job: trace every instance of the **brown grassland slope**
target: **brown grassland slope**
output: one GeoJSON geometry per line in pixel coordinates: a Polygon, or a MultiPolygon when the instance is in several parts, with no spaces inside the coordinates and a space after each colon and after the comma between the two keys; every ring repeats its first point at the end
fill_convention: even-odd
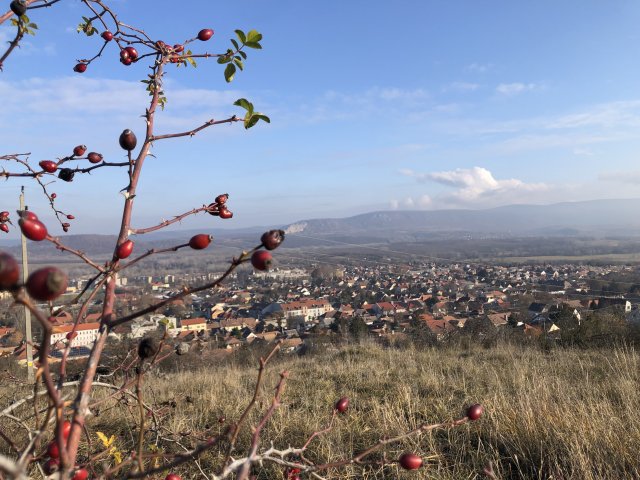
{"type": "MultiPolygon", "coordinates": [[[[286,369],[291,373],[281,405],[263,433],[262,446],[301,446],[313,431],[325,427],[336,399],[346,394],[352,401],[347,414],[339,416],[331,431],[313,440],[307,457],[319,463],[350,457],[384,437],[394,436],[425,422],[434,423],[460,417],[466,404],[481,402],[487,412],[480,420],[447,430],[434,431],[385,449],[386,458],[393,459],[406,451],[421,453],[427,465],[416,472],[404,472],[394,465],[382,468],[350,466],[345,470],[324,472],[322,478],[411,478],[450,479],[483,478],[481,471],[492,461],[497,478],[607,479],[640,478],[640,355],[632,349],[585,350],[559,349],[543,352],[535,348],[503,345],[490,349],[475,347],[467,349],[386,349],[366,342],[306,357],[281,356],[269,366],[262,398],[250,421],[255,424],[268,405],[279,372],[286,369]]],[[[238,418],[253,393],[257,368],[226,364],[202,365],[199,370],[148,376],[145,382],[145,401],[159,405],[158,414],[164,427],[157,435],[151,430],[145,440],[162,448],[172,443],[189,447],[190,437],[207,430],[214,433],[224,429],[218,417],[238,418]]],[[[132,400],[130,410],[109,407],[106,402],[88,424],[97,445],[96,431],[117,435],[116,446],[125,452],[136,443],[137,406],[132,400]]],[[[253,472],[261,479],[285,478],[282,467],[266,464],[253,472]]],[[[205,472],[223,457],[214,450],[202,456],[198,466],[205,472]]],[[[204,478],[193,463],[179,467],[183,478],[204,478]]],[[[238,443],[240,455],[249,445],[249,432],[245,432],[238,443]]]]}

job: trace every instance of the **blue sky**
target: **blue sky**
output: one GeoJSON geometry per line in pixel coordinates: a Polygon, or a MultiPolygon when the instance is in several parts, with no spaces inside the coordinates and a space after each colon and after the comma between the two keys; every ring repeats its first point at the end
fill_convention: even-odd
{"type": "MultiPolygon", "coordinates": [[[[537,203],[639,196],[640,172],[637,159],[640,143],[640,3],[632,1],[434,1],[287,1],[217,2],[198,0],[175,6],[176,2],[116,0],[110,3],[124,22],[143,28],[150,36],[173,44],[194,36],[202,27],[216,30],[212,41],[193,45],[203,51],[224,52],[235,28],[259,30],[264,35],[262,51],[250,50],[245,70],[228,86],[216,61],[199,61],[197,69],[170,69],[166,78],[167,109],[157,117],[158,134],[190,129],[210,118],[222,118],[241,111],[231,105],[236,98],[246,97],[273,120],[246,132],[240,125],[210,128],[192,139],[158,141],[142,175],[133,227],[147,226],[213,200],[217,193],[229,192],[234,219],[222,226],[280,225],[307,218],[345,216],[375,210],[453,208],[481,208],[516,203],[537,203]]],[[[84,9],[78,0],[63,0],[51,8],[34,11],[31,16],[41,30],[9,58],[0,77],[0,144],[2,153],[31,152],[32,161],[62,157],[80,142],[115,162],[123,157],[116,138],[125,127],[142,134],[146,96],[140,81],[146,74],[144,65],[120,66],[115,45],[109,45],[103,57],[80,76],[71,71],[76,59],[90,56],[100,47],[99,39],[74,33],[84,9]]],[[[126,185],[125,171],[103,170],[54,187],[61,208],[77,216],[72,233],[111,233],[118,224],[122,198],[117,192],[126,185]]],[[[11,180],[0,185],[1,209],[15,210],[20,181],[11,180]]],[[[32,210],[45,212],[36,184],[25,183],[32,210]]],[[[213,226],[211,216],[200,216],[184,222],[185,227],[213,226]]],[[[5,24],[0,29],[0,38],[4,43],[13,33],[5,24]]]]}

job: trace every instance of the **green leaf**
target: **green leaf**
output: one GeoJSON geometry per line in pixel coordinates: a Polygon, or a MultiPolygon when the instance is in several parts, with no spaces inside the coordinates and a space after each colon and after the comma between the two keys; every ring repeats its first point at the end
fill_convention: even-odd
{"type": "Polygon", "coordinates": [[[225,64],[230,62],[231,60],[231,58],[230,57],[226,55],[221,55],[223,56],[218,57],[217,62],[219,64],[225,64]]]}
{"type": "Polygon", "coordinates": [[[245,129],[248,129],[253,127],[260,119],[255,115],[247,115],[244,120],[244,125],[245,129]]]}
{"type": "Polygon", "coordinates": [[[230,40],[236,50],[240,49],[239,48],[239,46],[237,42],[233,39],[230,40]]]}
{"type": "Polygon", "coordinates": [[[229,83],[232,81],[236,72],[236,68],[234,64],[233,63],[229,63],[225,69],[224,74],[226,82],[229,83]]]}
{"type": "Polygon", "coordinates": [[[194,68],[197,67],[196,61],[191,57],[192,53],[192,51],[191,50],[187,50],[185,54],[186,55],[187,55],[186,61],[190,63],[194,68]]]}
{"type": "Polygon", "coordinates": [[[258,117],[261,120],[265,121],[266,123],[270,123],[270,118],[267,116],[263,114],[259,113],[255,113],[254,116],[258,117]]]}
{"type": "Polygon", "coordinates": [[[254,108],[253,104],[244,98],[240,98],[234,102],[234,105],[239,106],[245,109],[249,114],[253,114],[253,110],[254,108]]]}
{"type": "Polygon", "coordinates": [[[245,61],[247,58],[247,54],[243,51],[239,51],[238,53],[245,61]]]}
{"type": "Polygon", "coordinates": [[[262,47],[259,43],[255,42],[246,42],[245,45],[246,46],[250,48],[257,49],[262,49],[262,47]]]}
{"type": "Polygon", "coordinates": [[[242,71],[243,69],[243,63],[241,58],[239,57],[234,57],[233,63],[242,71]]]}
{"type": "Polygon", "coordinates": [[[244,44],[246,41],[246,37],[243,31],[241,30],[235,30],[235,32],[240,42],[244,44]]]}
{"type": "Polygon", "coordinates": [[[262,34],[261,34],[255,30],[252,30],[248,32],[245,43],[258,43],[263,38],[262,34]]]}

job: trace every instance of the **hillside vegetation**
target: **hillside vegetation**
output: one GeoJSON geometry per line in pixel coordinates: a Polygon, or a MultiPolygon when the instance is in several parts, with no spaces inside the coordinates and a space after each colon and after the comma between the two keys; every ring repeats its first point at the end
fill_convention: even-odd
{"type": "MultiPolygon", "coordinates": [[[[350,457],[386,436],[395,436],[425,422],[435,423],[460,417],[469,403],[481,402],[486,409],[482,419],[448,430],[434,431],[385,449],[387,459],[395,459],[406,450],[422,454],[427,466],[415,472],[404,472],[394,465],[382,468],[353,466],[345,470],[324,472],[323,478],[395,478],[448,479],[483,478],[482,469],[492,461],[497,478],[514,479],[546,478],[591,480],[640,478],[640,354],[628,347],[603,351],[559,349],[543,352],[533,347],[505,345],[486,350],[479,347],[417,350],[413,347],[393,349],[366,343],[353,345],[307,357],[279,356],[268,368],[263,395],[250,421],[255,424],[268,405],[280,371],[287,369],[290,373],[282,404],[263,433],[262,446],[301,446],[312,433],[326,426],[336,399],[345,395],[352,401],[347,414],[339,416],[331,431],[312,440],[307,457],[319,463],[350,457]]],[[[163,428],[154,433],[152,421],[146,441],[175,451],[177,444],[187,448],[194,437],[221,432],[231,419],[237,419],[253,394],[257,361],[246,367],[222,360],[219,365],[203,365],[198,370],[148,376],[144,389],[145,401],[154,404],[163,428]]],[[[136,437],[137,407],[132,400],[129,411],[102,404],[88,425],[92,435],[99,431],[117,436],[116,446],[124,452],[133,447],[136,437]]],[[[285,478],[282,467],[267,464],[254,472],[260,480],[285,478]]],[[[201,457],[200,466],[205,473],[222,458],[220,452],[212,451],[201,457]]],[[[186,464],[177,471],[185,478],[203,478],[195,464],[186,464]]],[[[250,439],[247,431],[240,439],[238,456],[246,451],[250,439]]],[[[94,454],[100,443],[94,442],[94,454]]]]}
{"type": "MultiPolygon", "coordinates": [[[[290,370],[290,377],[281,407],[265,432],[263,444],[273,443],[278,447],[301,446],[309,435],[327,424],[334,401],[345,394],[352,400],[348,415],[340,417],[332,431],[314,440],[310,447],[310,458],[322,462],[351,456],[385,436],[392,436],[411,429],[424,422],[438,422],[461,416],[464,406],[478,401],[485,406],[487,414],[479,421],[446,431],[438,431],[387,449],[387,458],[396,458],[404,451],[420,452],[428,459],[428,467],[416,472],[401,472],[395,467],[363,472],[359,466],[344,472],[330,472],[328,478],[414,478],[459,479],[477,477],[489,461],[493,462],[498,478],[550,478],[601,479],[640,478],[640,355],[628,349],[598,351],[558,350],[542,353],[532,348],[504,346],[489,350],[474,348],[464,351],[448,350],[384,349],[372,344],[361,344],[307,358],[283,358],[272,365],[265,386],[264,409],[279,371],[290,370]]],[[[212,367],[149,380],[148,386],[157,402],[176,400],[177,404],[170,421],[172,431],[200,430],[215,423],[219,417],[237,418],[251,396],[257,369],[238,366],[212,367]]],[[[101,416],[98,420],[108,432],[118,431],[127,439],[132,434],[123,431],[124,419],[114,416],[101,416]]],[[[257,478],[280,478],[281,471],[269,466],[257,478]]],[[[203,469],[215,458],[204,456],[203,469]]],[[[248,445],[248,436],[242,439],[243,446],[248,445]]],[[[187,476],[196,475],[195,471],[185,472],[187,476]]]]}

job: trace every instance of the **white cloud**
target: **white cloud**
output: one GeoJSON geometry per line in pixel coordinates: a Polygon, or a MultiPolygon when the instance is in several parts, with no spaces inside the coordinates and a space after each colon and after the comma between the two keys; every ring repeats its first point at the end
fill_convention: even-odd
{"type": "MultiPolygon", "coordinates": [[[[7,115],[11,112],[26,111],[56,113],[64,112],[75,113],[85,113],[88,109],[93,113],[126,113],[139,114],[140,106],[147,104],[148,96],[141,84],[136,81],[101,79],[74,76],[54,79],[32,78],[16,82],[0,81],[0,94],[4,100],[1,116],[7,115]]],[[[231,105],[242,93],[237,91],[220,91],[200,89],[184,89],[176,85],[173,89],[165,88],[169,100],[166,106],[173,109],[189,109],[196,108],[200,110],[231,105]]]]}
{"type": "Polygon", "coordinates": [[[407,112],[427,110],[432,98],[428,91],[422,88],[412,89],[405,89],[393,87],[374,87],[361,91],[348,93],[334,90],[328,90],[319,97],[310,99],[306,98],[298,100],[285,97],[280,106],[274,105],[269,110],[273,117],[277,117],[280,125],[289,124],[312,123],[352,120],[376,116],[385,117],[399,116],[406,117],[407,112]]]}
{"type": "MultiPolygon", "coordinates": [[[[0,112],[0,126],[5,137],[20,145],[28,138],[30,144],[34,144],[33,126],[39,124],[45,111],[48,124],[42,135],[49,135],[61,140],[66,137],[70,143],[77,142],[78,137],[90,138],[96,136],[96,132],[124,124],[136,125],[150,98],[140,82],[75,76],[46,79],[37,77],[16,81],[7,81],[0,79],[0,97],[2,101],[0,112]]],[[[168,100],[164,113],[157,118],[158,132],[179,131],[196,127],[213,117],[219,118],[239,112],[232,104],[238,98],[245,96],[239,91],[225,91],[185,88],[176,83],[168,83],[164,86],[168,100]]],[[[47,142],[39,134],[37,141],[47,142]]],[[[217,129],[226,132],[230,129],[217,129]]]]}
{"type": "Polygon", "coordinates": [[[496,179],[488,169],[480,167],[474,167],[469,169],[463,169],[459,168],[451,171],[420,173],[407,169],[400,170],[401,174],[414,178],[421,182],[434,182],[455,189],[451,192],[445,193],[433,200],[429,199],[428,206],[435,204],[442,207],[453,206],[486,206],[498,204],[521,202],[525,197],[530,198],[532,194],[538,194],[548,189],[548,185],[540,183],[526,183],[518,179],[496,179]]]}
{"type": "Polygon", "coordinates": [[[640,127],[640,117],[638,113],[640,106],[640,100],[610,102],[593,106],[590,110],[561,116],[550,121],[544,127],[551,129],[584,128],[589,127],[616,128],[620,126],[633,127],[640,127]]]}
{"type": "Polygon", "coordinates": [[[390,205],[393,210],[404,209],[426,209],[432,207],[432,200],[430,196],[425,194],[417,198],[409,197],[404,198],[403,200],[393,199],[390,201],[390,205]]]}
{"type": "Polygon", "coordinates": [[[508,96],[514,96],[527,91],[533,90],[539,88],[539,85],[532,83],[521,83],[518,82],[514,83],[503,83],[499,84],[496,88],[496,92],[503,95],[508,96]]]}
{"type": "Polygon", "coordinates": [[[466,66],[465,69],[466,71],[478,73],[485,73],[493,68],[493,64],[489,63],[475,63],[475,62],[466,66]]]}
{"type": "Polygon", "coordinates": [[[348,94],[343,93],[332,90],[326,92],[324,96],[326,100],[342,102],[346,104],[359,105],[382,101],[389,102],[391,101],[396,102],[400,101],[405,102],[413,102],[427,99],[431,97],[425,89],[404,89],[392,87],[373,87],[363,92],[348,94]]]}
{"type": "Polygon", "coordinates": [[[456,81],[451,83],[445,87],[444,86],[444,91],[467,92],[472,92],[477,90],[480,88],[480,84],[469,82],[456,81]]]}

